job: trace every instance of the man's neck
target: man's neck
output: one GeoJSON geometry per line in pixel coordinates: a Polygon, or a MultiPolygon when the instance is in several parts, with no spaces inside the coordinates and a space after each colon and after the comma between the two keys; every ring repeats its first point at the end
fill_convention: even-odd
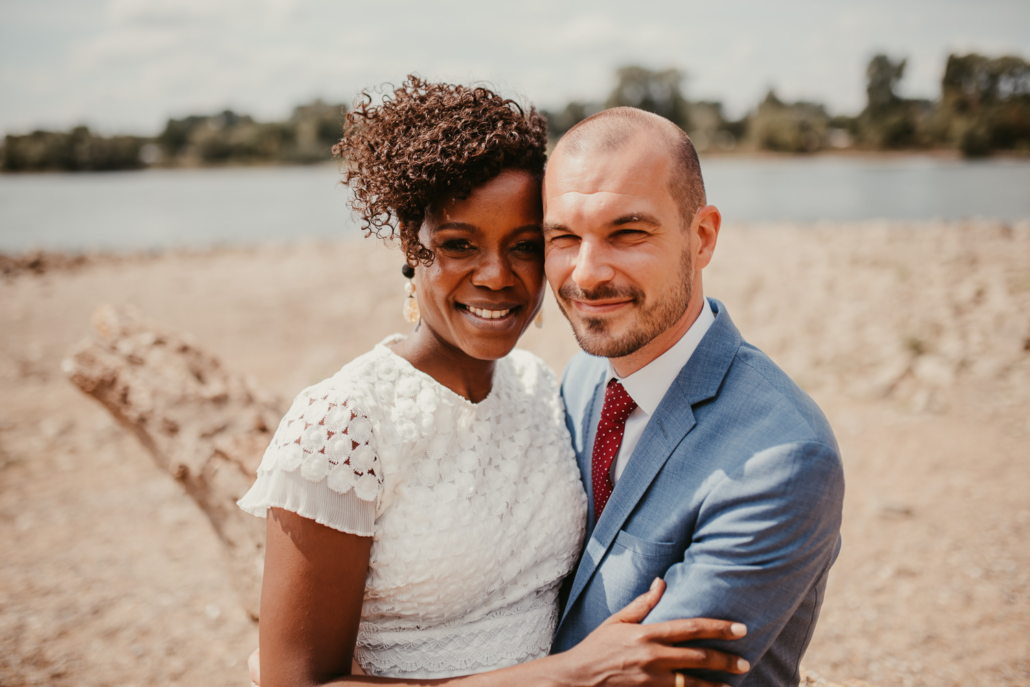
{"type": "Polygon", "coordinates": [[[686,333],[694,323],[702,312],[704,301],[703,293],[699,287],[695,292],[682,316],[672,325],[642,347],[627,356],[609,359],[618,377],[627,377],[654,361],[675,345],[686,333]]]}

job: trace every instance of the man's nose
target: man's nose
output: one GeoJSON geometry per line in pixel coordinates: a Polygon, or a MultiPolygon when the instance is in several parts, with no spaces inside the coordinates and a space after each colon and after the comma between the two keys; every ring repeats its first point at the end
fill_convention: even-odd
{"type": "Polygon", "coordinates": [[[571,277],[574,283],[583,291],[588,291],[613,279],[615,272],[610,263],[609,248],[596,241],[586,240],[581,242],[575,258],[575,262],[571,277]]]}
{"type": "Polygon", "coordinates": [[[515,284],[515,276],[509,261],[502,255],[494,253],[483,254],[471,277],[474,285],[494,290],[498,290],[510,287],[515,284]]]}

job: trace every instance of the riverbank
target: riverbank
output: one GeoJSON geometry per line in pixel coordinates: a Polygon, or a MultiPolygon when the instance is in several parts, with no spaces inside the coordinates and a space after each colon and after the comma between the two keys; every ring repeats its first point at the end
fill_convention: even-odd
{"type": "MultiPolygon", "coordinates": [[[[1030,223],[855,223],[727,225],[712,265],[705,273],[706,294],[721,299],[746,338],[763,349],[812,394],[829,416],[841,444],[847,479],[842,553],[833,571],[820,623],[803,665],[828,679],[892,685],[1026,684],[1030,676],[1030,502],[1030,223]]],[[[70,345],[87,334],[91,312],[102,303],[131,304],[153,319],[192,333],[199,344],[287,399],[394,331],[404,331],[399,254],[369,242],[341,241],[92,258],[70,265],[0,274],[0,564],[0,682],[4,685],[245,684],[245,658],[258,641],[226,578],[216,538],[202,515],[129,435],[62,377],[59,363],[70,345]]],[[[543,330],[530,329],[523,344],[559,370],[577,349],[567,326],[548,297],[543,330]]]]}

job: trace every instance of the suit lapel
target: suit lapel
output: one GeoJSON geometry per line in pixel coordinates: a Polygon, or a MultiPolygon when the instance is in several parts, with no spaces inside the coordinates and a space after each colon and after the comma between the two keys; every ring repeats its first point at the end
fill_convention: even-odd
{"type": "Polygon", "coordinates": [[[582,431],[584,436],[582,444],[584,448],[579,457],[579,465],[587,493],[588,503],[588,517],[586,530],[588,538],[594,527],[595,521],[592,487],[592,448],[603,404],[605,372],[597,380],[590,402],[587,407],[582,431]]]}
{"type": "MultiPolygon", "coordinates": [[[[650,419],[585,547],[565,609],[566,615],[590,579],[620,530],[668,459],[696,424],[693,412],[693,406],[716,395],[741,343],[741,337],[722,304],[717,300],[709,299],[716,316],[715,320],[650,419]]],[[[590,454],[586,449],[580,463],[585,475],[590,476],[590,454]]],[[[592,411],[587,437],[596,431],[596,419],[592,411]]],[[[589,527],[593,519],[593,494],[589,494],[589,527]]],[[[593,407],[599,405],[598,396],[603,390],[595,390],[593,407]]],[[[592,441],[583,445],[592,452],[592,441]]],[[[591,481],[588,476],[584,481],[589,485],[591,481]]]]}

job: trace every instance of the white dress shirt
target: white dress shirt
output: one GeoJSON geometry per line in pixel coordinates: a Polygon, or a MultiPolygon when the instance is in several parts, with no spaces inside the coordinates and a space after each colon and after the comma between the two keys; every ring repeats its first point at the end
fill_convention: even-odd
{"type": "Polygon", "coordinates": [[[619,377],[609,359],[605,385],[613,378],[618,380],[637,405],[626,421],[622,443],[611,469],[612,484],[616,484],[621,476],[631,455],[650,419],[682,369],[687,363],[715,319],[707,298],[702,298],[703,304],[701,313],[680,340],[664,353],[639,370],[626,377],[619,377]]]}

